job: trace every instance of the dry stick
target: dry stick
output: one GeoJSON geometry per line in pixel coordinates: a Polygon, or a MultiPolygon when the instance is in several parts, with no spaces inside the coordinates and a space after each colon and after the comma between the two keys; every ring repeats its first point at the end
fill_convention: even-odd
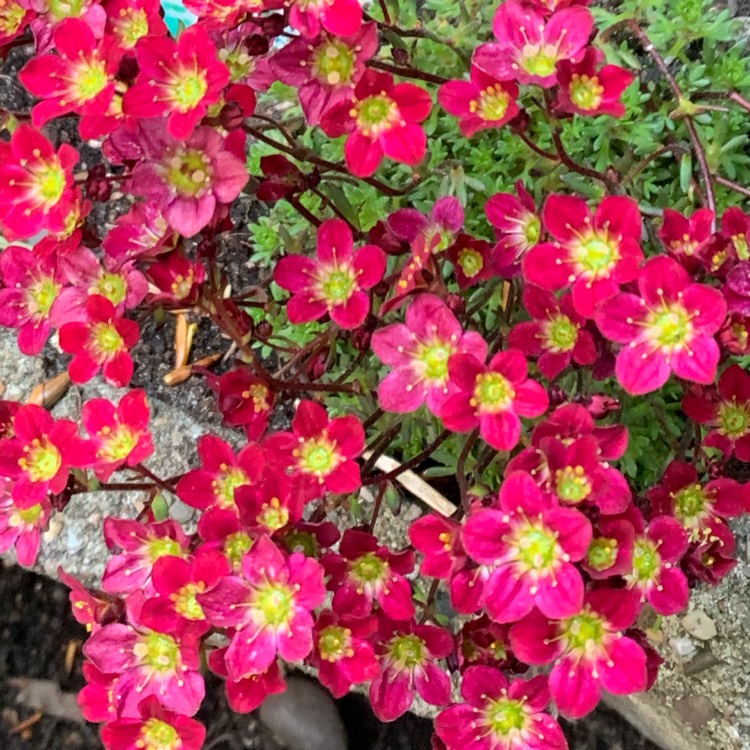
{"type": "MultiPolygon", "coordinates": [[[[706,193],[706,206],[715,214],[712,223],[712,232],[715,231],[716,225],[715,217],[716,213],[716,203],[712,178],[704,148],[692,117],[686,114],[684,118],[696,157],[698,161],[702,175],[706,193]]],[[[639,40],[644,48],[661,72],[675,96],[680,105],[685,98],[679,85],[669,69],[665,61],[652,42],[649,37],[636,21],[631,20],[627,25],[639,40]]]]}

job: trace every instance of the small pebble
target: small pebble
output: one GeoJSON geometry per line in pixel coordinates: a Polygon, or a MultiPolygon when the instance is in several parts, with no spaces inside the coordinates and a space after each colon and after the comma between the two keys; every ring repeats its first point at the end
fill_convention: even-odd
{"type": "Polygon", "coordinates": [[[690,638],[684,637],[670,639],[669,643],[673,651],[678,657],[684,661],[688,660],[696,653],[696,646],[690,638]]]}
{"type": "Polygon", "coordinates": [[[692,636],[701,640],[709,640],[717,636],[717,629],[713,620],[702,610],[693,610],[686,615],[682,620],[682,624],[686,631],[692,636]]]}

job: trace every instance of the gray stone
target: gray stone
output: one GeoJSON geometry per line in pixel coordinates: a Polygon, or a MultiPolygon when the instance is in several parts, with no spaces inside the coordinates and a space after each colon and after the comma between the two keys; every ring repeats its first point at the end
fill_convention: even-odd
{"type": "Polygon", "coordinates": [[[696,609],[691,611],[682,619],[682,623],[686,631],[692,636],[701,640],[709,640],[717,636],[717,629],[713,620],[707,616],[705,612],[696,609]]]}

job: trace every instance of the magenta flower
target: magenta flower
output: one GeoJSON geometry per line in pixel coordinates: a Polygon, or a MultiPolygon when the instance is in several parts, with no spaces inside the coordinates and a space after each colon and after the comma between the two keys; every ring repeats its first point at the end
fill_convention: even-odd
{"type": "Polygon", "coordinates": [[[380,720],[386,722],[393,721],[410,709],[416,693],[429,705],[443,706],[450,701],[451,683],[446,670],[437,663],[448,656],[455,650],[454,639],[448,630],[430,625],[418,625],[412,620],[397,623],[389,622],[384,619],[381,626],[382,630],[379,641],[381,672],[370,684],[369,696],[373,711],[380,720]]]}
{"type": "Polygon", "coordinates": [[[28,404],[21,407],[13,418],[13,436],[0,440],[0,474],[13,482],[12,494],[15,502],[24,508],[46,500],[48,493],[58,494],[65,489],[72,468],[88,468],[94,464],[94,453],[92,445],[79,436],[78,426],[74,421],[66,419],[55,420],[47,410],[34,404],[28,404]]]}
{"type": "Polygon", "coordinates": [[[523,662],[534,666],[555,662],[549,677],[549,688],[560,711],[565,717],[580,718],[591,712],[600,701],[602,689],[616,695],[624,695],[647,690],[647,657],[642,647],[633,639],[623,636],[622,631],[634,624],[639,611],[638,598],[620,590],[600,589],[589,593],[584,607],[579,613],[557,622],[549,620],[540,613],[534,612],[511,628],[510,637],[513,650],[523,662]]]}
{"type": "Polygon", "coordinates": [[[504,276],[511,276],[515,274],[524,255],[540,241],[542,226],[534,200],[524,186],[523,182],[517,181],[516,186],[517,196],[510,193],[499,193],[490,197],[485,206],[486,215],[495,232],[498,242],[493,252],[493,261],[496,272],[504,276]]]}
{"type": "Polygon", "coordinates": [[[549,403],[546,390],[538,383],[527,377],[527,363],[522,353],[516,349],[510,349],[494,355],[488,366],[471,354],[455,353],[449,361],[449,375],[458,392],[448,398],[443,405],[440,416],[448,429],[459,432],[468,432],[478,426],[483,439],[496,450],[510,450],[517,445],[521,434],[521,422],[519,417],[537,417],[546,411],[549,403]]]}
{"type": "Polygon", "coordinates": [[[205,279],[206,271],[204,265],[198,261],[189,260],[181,250],[176,250],[160,257],[160,259],[149,266],[147,272],[153,288],[149,298],[151,302],[176,305],[182,307],[196,303],[202,285],[205,279]]]}
{"type": "Polygon", "coordinates": [[[117,387],[123,387],[129,383],[132,376],[134,367],[130,352],[140,338],[139,327],[136,322],[118,316],[114,305],[107,299],[99,295],[93,295],[87,300],[85,308],[89,318],[88,322],[70,322],[62,326],[59,333],[60,348],[65,352],[74,355],[68,370],[73,383],[85,383],[92,379],[101,368],[105,381],[117,387]]]}
{"type": "Polygon", "coordinates": [[[461,527],[459,523],[441,515],[430,514],[417,519],[409,526],[409,538],[414,548],[424,556],[420,566],[421,575],[444,579],[448,578],[453,571],[466,558],[460,541],[461,527]]]}
{"type": "Polygon", "coordinates": [[[123,100],[123,110],[126,115],[141,118],[167,117],[167,131],[176,139],[187,139],[210,106],[218,102],[224,88],[230,80],[229,70],[218,58],[215,44],[202,26],[193,26],[182,31],[177,42],[167,36],[161,37],[150,36],[140,40],[136,47],[136,56],[139,68],[136,84],[127,91],[123,100]]]}
{"type": "Polygon", "coordinates": [[[373,680],[380,672],[379,664],[373,647],[369,640],[378,628],[376,617],[357,618],[349,616],[340,616],[331,610],[323,610],[316,620],[314,632],[314,650],[309,660],[312,665],[318,669],[318,677],[321,683],[328,688],[335,698],[341,698],[349,692],[352,686],[373,680]]]}
{"type": "Polygon", "coordinates": [[[25,0],[7,0],[0,7],[0,47],[4,48],[24,31],[36,15],[25,0]]]}
{"type": "Polygon", "coordinates": [[[313,625],[312,610],[321,605],[325,597],[323,570],[316,561],[299,553],[293,553],[286,558],[275,544],[266,536],[261,536],[242,560],[242,576],[225,576],[212,591],[196,596],[210,624],[218,627],[236,629],[226,653],[226,665],[230,679],[239,680],[250,675],[263,673],[274,663],[278,654],[289,663],[303,659],[312,651],[313,643],[312,631],[313,625]]]}
{"type": "Polygon", "coordinates": [[[355,329],[363,324],[370,309],[370,299],[367,292],[381,280],[385,271],[386,257],[381,249],[373,245],[367,245],[355,251],[352,232],[348,224],[340,219],[331,219],[322,223],[317,232],[317,258],[313,259],[302,255],[286,256],[277,263],[274,272],[274,279],[279,286],[293,293],[287,307],[287,314],[290,321],[295,324],[321,319],[327,312],[336,324],[346,329],[355,329]]]}
{"type": "Polygon", "coordinates": [[[602,517],[594,528],[593,537],[585,558],[580,564],[593,580],[602,580],[615,576],[620,576],[630,573],[633,568],[633,556],[635,544],[635,530],[632,523],[624,518],[602,517]]]}
{"type": "Polygon", "coordinates": [[[538,356],[538,365],[540,373],[550,380],[554,379],[573,361],[579,365],[586,366],[591,365],[597,360],[597,348],[592,334],[584,328],[586,321],[574,308],[571,294],[565,294],[558,300],[551,292],[527,284],[523,293],[523,304],[535,320],[517,324],[508,335],[508,345],[517,348],[526,356],[538,356]]]}
{"type": "Polygon", "coordinates": [[[671,615],[679,613],[687,606],[689,598],[688,582],[684,573],[679,569],[678,564],[688,550],[688,536],[681,522],[670,516],[659,516],[652,519],[646,528],[641,521],[635,541],[632,571],[625,576],[629,588],[634,589],[640,593],[642,601],[647,601],[659,615],[671,615]]]}
{"type": "Polygon", "coordinates": [[[102,240],[102,246],[108,257],[120,262],[137,259],[143,256],[151,257],[167,250],[174,236],[160,210],[152,203],[136,202],[128,212],[118,217],[113,227],[102,240]]]}
{"type": "Polygon", "coordinates": [[[362,21],[362,8],[358,0],[290,0],[289,22],[292,27],[299,31],[302,36],[308,38],[315,38],[324,30],[335,36],[347,36],[355,34],[360,28],[362,21]]]}
{"type": "Polygon", "coordinates": [[[68,217],[75,200],[73,180],[73,168],[79,160],[78,151],[68,144],[62,144],[56,152],[53,146],[38,130],[27,124],[21,124],[15,130],[9,143],[0,142],[0,219],[6,239],[30,237],[45,229],[59,234],[66,230],[68,217]]]}
{"type": "Polygon", "coordinates": [[[714,336],[725,320],[727,308],[721,292],[708,286],[693,283],[686,270],[675,260],[663,256],[650,259],[644,266],[638,279],[640,297],[629,293],[620,293],[606,301],[596,313],[596,324],[608,339],[624,345],[617,356],[616,365],[617,378],[626,391],[633,394],[642,394],[656,390],[666,383],[672,371],[683,379],[705,384],[714,382],[719,355],[719,348],[714,336]]]}
{"type": "Polygon", "coordinates": [[[718,387],[700,395],[688,393],[683,399],[682,407],[687,416],[696,423],[713,427],[704,440],[703,444],[720,450],[727,456],[735,455],[741,461],[750,462],[750,376],[737,364],[729,366],[719,378],[718,387]]]}
{"type": "Polygon", "coordinates": [[[454,265],[454,270],[458,284],[461,289],[466,289],[490,278],[494,275],[491,258],[492,252],[492,247],[489,242],[461,232],[447,251],[447,256],[454,265]]]}
{"type": "Polygon", "coordinates": [[[474,53],[473,64],[495,78],[502,81],[516,80],[522,84],[536,84],[547,89],[555,85],[557,78],[557,63],[566,60],[577,62],[583,57],[593,26],[593,17],[588,10],[578,7],[567,8],[556,12],[546,19],[529,6],[517,0],[507,0],[498,7],[493,20],[493,30],[497,41],[480,45],[474,53]]]}
{"type": "Polygon", "coordinates": [[[42,532],[46,529],[52,510],[48,499],[41,499],[35,503],[26,501],[14,500],[11,481],[0,476],[0,553],[4,554],[14,546],[18,563],[23,566],[32,567],[36,561],[40,548],[42,532]]]}
{"type": "Polygon", "coordinates": [[[395,83],[391,74],[368,69],[355,88],[353,98],[329,109],[322,118],[321,127],[328,136],[335,137],[348,134],[345,149],[345,156],[348,169],[356,177],[369,177],[375,172],[385,156],[413,167],[421,162],[426,152],[426,133],[419,124],[427,118],[431,111],[432,103],[429,93],[423,89],[410,83],[395,83]]]}
{"type": "Polygon", "coordinates": [[[145,158],[134,167],[131,183],[132,192],[147,199],[159,207],[170,226],[185,237],[192,237],[209,224],[218,204],[231,204],[238,196],[249,179],[245,163],[228,149],[225,139],[213,128],[198,127],[183,141],[169,136],[162,123],[144,129],[142,142],[145,158]]]}
{"type": "Polygon", "coordinates": [[[102,481],[107,481],[115,471],[124,465],[136,466],[150,456],[154,450],[151,434],[148,429],[150,417],[150,409],[145,391],[139,389],[128,391],[121,399],[117,406],[105,399],[91,399],[85,402],[82,408],[81,421],[90,437],[90,441],[96,452],[95,474],[102,481]]]}
{"type": "Polygon", "coordinates": [[[139,707],[140,717],[136,719],[120,719],[104,725],[101,730],[102,742],[107,750],[200,750],[203,746],[207,730],[200,722],[163,708],[154,696],[142,702],[139,707]]]}
{"type": "Polygon", "coordinates": [[[161,7],[158,0],[106,0],[103,4],[107,12],[107,33],[112,35],[116,44],[119,49],[128,51],[134,49],[137,43],[144,37],[159,37],[164,36],[169,32],[159,12],[161,7]]]}
{"type": "Polygon", "coordinates": [[[518,95],[518,86],[509,80],[498,80],[472,64],[470,81],[460,80],[451,80],[441,86],[438,92],[438,102],[450,114],[460,118],[459,125],[462,133],[468,138],[485,129],[503,126],[517,115],[520,110],[516,102],[518,95]]]}
{"type": "Polygon", "coordinates": [[[312,39],[302,37],[292,40],[272,56],[269,61],[271,69],[278,79],[296,89],[307,123],[312,126],[319,125],[325,112],[344,101],[351,101],[354,89],[365,71],[365,64],[376,52],[378,45],[377,29],[374,23],[363,24],[358,31],[350,36],[331,35],[325,32],[312,39]]]}
{"type": "Polygon", "coordinates": [[[104,537],[109,551],[119,548],[119,552],[111,556],[107,562],[102,582],[102,588],[105,592],[113,594],[131,594],[141,589],[150,595],[154,590],[151,584],[151,578],[154,564],[163,557],[168,556],[186,558],[189,540],[179,524],[171,520],[143,524],[137,521],[107,517],[104,522],[104,537]]]}
{"type": "Polygon", "coordinates": [[[706,535],[701,542],[691,547],[682,562],[683,568],[688,576],[715,586],[737,566],[738,561],[736,557],[736,542],[733,532],[725,522],[717,522],[712,525],[710,533],[706,535]]]}
{"type": "Polygon", "coordinates": [[[445,744],[446,750],[550,750],[568,750],[568,744],[558,723],[545,710],[551,701],[546,677],[539,676],[529,680],[517,679],[510,683],[500,670],[486,666],[473,666],[466,670],[462,678],[461,693],[465,702],[451,706],[438,715],[434,726],[438,736],[445,744]]]}
{"type": "Polygon", "coordinates": [[[197,636],[188,629],[178,632],[164,632],[152,626],[140,611],[141,601],[137,595],[131,595],[128,601],[128,624],[110,624],[103,627],[91,636],[83,647],[84,654],[102,673],[118,675],[112,687],[114,704],[119,719],[141,719],[141,703],[152,696],[160,702],[164,709],[185,716],[192,716],[197,712],[204,697],[205,687],[200,671],[200,657],[197,636]]]}
{"type": "Polygon", "coordinates": [[[499,494],[500,509],[481,509],[470,516],[463,530],[462,539],[466,551],[476,562],[495,566],[485,587],[486,605],[489,615],[498,623],[513,622],[526,616],[535,606],[549,617],[559,619],[573,616],[580,611],[583,601],[584,587],[580,574],[573,564],[585,557],[592,537],[591,524],[583,514],[575,510],[553,506],[550,496],[543,494],[531,476],[524,472],[514,472],[505,479],[499,494]]]}
{"type": "Polygon", "coordinates": [[[632,73],[616,65],[602,65],[605,59],[604,52],[593,47],[588,47],[582,59],[575,63],[565,60],[560,62],[557,71],[559,87],[557,106],[563,111],[586,116],[607,115],[615,117],[622,117],[626,110],[620,99],[623,93],[633,81],[635,77],[632,73]]]}
{"type": "Polygon", "coordinates": [[[321,560],[330,577],[329,586],[334,591],[333,608],[338,614],[365,617],[372,612],[374,602],[378,603],[382,609],[392,620],[403,621],[413,617],[415,611],[410,583],[404,576],[412,572],[415,564],[414,553],[408,550],[400,553],[395,553],[380,544],[374,536],[363,531],[348,528],[344,533],[339,549],[340,554],[329,553],[321,560]]]}
{"type": "Polygon", "coordinates": [[[743,488],[738,482],[727,477],[719,477],[703,484],[699,480],[698,472],[694,465],[680,461],[672,461],[667,468],[660,483],[648,491],[647,496],[652,504],[652,510],[655,515],[673,515],[688,533],[691,542],[699,542],[712,533],[714,527],[724,519],[739,516],[745,511],[745,498],[743,488]]]}
{"type": "Polygon", "coordinates": [[[117,127],[118,120],[113,102],[115,95],[115,79],[121,54],[110,40],[99,41],[84,20],[77,18],[67,18],[55,27],[53,34],[55,54],[36,55],[30,59],[18,74],[19,79],[32,94],[43,100],[32,108],[32,122],[35,127],[42,127],[52,119],[72,112],[80,115],[79,131],[83,139],[95,138],[110,132],[117,127]]]}
{"type": "Polygon", "coordinates": [[[304,399],[299,404],[292,421],[292,432],[276,432],[265,440],[264,445],[269,463],[291,468],[293,481],[307,501],[320,496],[326,491],[338,494],[355,492],[361,485],[360,469],[355,460],[363,452],[365,445],[365,434],[361,423],[354,415],[329,419],[327,412],[320,404],[304,399]]]}
{"type": "Polygon", "coordinates": [[[381,407],[387,411],[405,413],[416,410],[426,401],[428,408],[438,417],[448,397],[457,392],[457,388],[449,379],[448,362],[454,354],[472,354],[480,361],[486,358],[487,344],[477,332],[464,332],[456,317],[439,297],[424,294],[416,297],[407,308],[405,324],[394,324],[378,329],[373,333],[371,344],[373,351],[381,361],[394,368],[378,385],[378,396],[381,407]]]}
{"type": "Polygon", "coordinates": [[[264,533],[270,535],[277,533],[281,534],[302,519],[304,508],[304,496],[296,491],[292,483],[286,475],[269,472],[258,486],[240,488],[237,495],[241,511],[240,519],[246,527],[252,528],[257,533],[264,533]]]}
{"type": "Polygon", "coordinates": [[[598,305],[618,292],[620,285],[634,280],[638,277],[643,255],[639,244],[642,230],[640,211],[636,202],[624,196],[610,196],[602,201],[593,216],[583,199],[553,193],[547,200],[543,210],[544,226],[557,242],[537,245],[526,254],[523,263],[523,273],[527,281],[545,289],[554,290],[572,286],[573,303],[577,311],[586,318],[592,318],[598,305]]]}

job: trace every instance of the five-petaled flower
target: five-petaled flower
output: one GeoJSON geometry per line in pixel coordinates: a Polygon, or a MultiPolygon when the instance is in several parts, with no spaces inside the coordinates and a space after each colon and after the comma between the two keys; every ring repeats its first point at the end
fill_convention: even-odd
{"type": "Polygon", "coordinates": [[[336,36],[346,36],[354,34],[358,31],[362,23],[362,8],[358,0],[289,0],[289,24],[307,38],[315,38],[324,30],[336,36]]]}
{"type": "Polygon", "coordinates": [[[277,263],[274,272],[274,279],[278,285],[294,294],[287,305],[287,314],[291,323],[301,323],[316,320],[329,313],[333,321],[343,328],[352,329],[362,326],[371,307],[368,291],[381,280],[385,271],[386,261],[385,253],[376,245],[366,245],[355,251],[352,232],[348,224],[340,219],[331,219],[322,223],[317,233],[317,258],[313,259],[302,255],[286,256],[277,263]]]}
{"type": "Polygon", "coordinates": [[[600,330],[608,339],[624,345],[617,356],[616,365],[617,378],[625,390],[632,394],[643,394],[656,390],[665,384],[673,370],[682,379],[704,384],[713,383],[720,354],[714,335],[725,321],[727,306],[721,292],[708,286],[694,283],[688,273],[677,261],[665,256],[651,258],[645,265],[638,279],[639,297],[630,293],[620,293],[604,302],[597,311],[595,320],[600,330]]]}

